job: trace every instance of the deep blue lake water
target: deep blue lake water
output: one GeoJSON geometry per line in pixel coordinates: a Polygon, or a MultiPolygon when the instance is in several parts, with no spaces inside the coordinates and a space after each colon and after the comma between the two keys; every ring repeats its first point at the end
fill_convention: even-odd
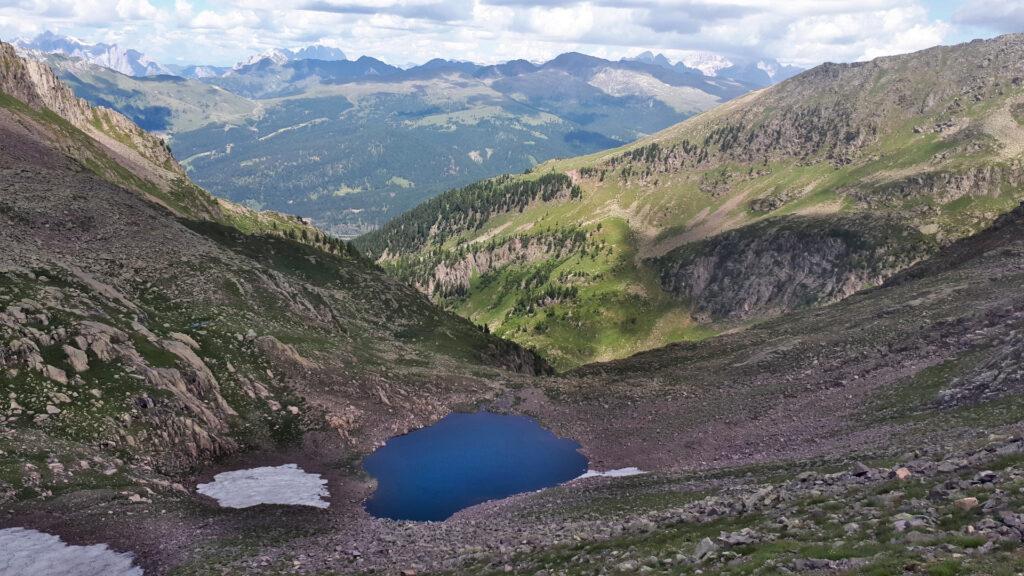
{"type": "Polygon", "coordinates": [[[364,460],[363,466],[378,482],[378,488],[365,505],[368,512],[377,517],[420,521],[445,519],[461,509],[483,502],[556,485],[587,472],[587,459],[578,452],[579,444],[571,440],[559,438],[530,418],[481,412],[473,414],[451,414],[433,425],[390,440],[364,460]]]}

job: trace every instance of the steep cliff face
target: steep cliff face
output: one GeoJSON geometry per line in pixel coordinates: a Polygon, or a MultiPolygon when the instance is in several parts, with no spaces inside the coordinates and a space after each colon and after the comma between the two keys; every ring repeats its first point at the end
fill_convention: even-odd
{"type": "Polygon", "coordinates": [[[652,262],[658,271],[663,289],[690,303],[695,318],[702,321],[730,321],[772,316],[802,307],[834,302],[865,288],[880,284],[889,277],[928,255],[936,245],[918,231],[899,222],[866,216],[845,217],[787,217],[765,221],[679,248],[652,262]]]}
{"type": "Polygon", "coordinates": [[[989,202],[1001,204],[1018,194],[1024,184],[1024,167],[1019,157],[980,166],[951,167],[912,174],[875,184],[864,182],[839,190],[863,210],[883,212],[895,205],[906,205],[903,214],[907,221],[918,225],[942,243],[947,243],[975,231],[977,224],[975,220],[966,216],[956,217],[956,205],[989,202]],[[940,226],[933,223],[945,219],[945,224],[940,226]]]}
{"type": "Polygon", "coordinates": [[[417,288],[430,296],[448,297],[462,295],[468,292],[473,278],[493,272],[512,265],[524,265],[540,261],[560,258],[577,250],[586,240],[585,235],[569,235],[561,235],[556,239],[541,237],[515,237],[499,244],[477,248],[472,247],[461,256],[456,255],[441,259],[425,279],[417,284],[417,288]]]}
{"type": "Polygon", "coordinates": [[[0,91],[5,93],[36,109],[48,109],[100,142],[120,157],[127,159],[134,155],[145,161],[149,170],[164,178],[183,177],[184,172],[162,141],[147,133],[122,114],[108,108],[91,106],[84,100],[76,97],[70,88],[60,80],[45,63],[19,57],[12,45],[0,42],[0,91]]]}

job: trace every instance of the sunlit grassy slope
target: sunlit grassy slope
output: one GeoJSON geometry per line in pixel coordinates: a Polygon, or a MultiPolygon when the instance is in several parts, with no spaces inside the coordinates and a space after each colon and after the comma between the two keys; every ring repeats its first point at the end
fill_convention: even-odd
{"type": "Polygon", "coordinates": [[[896,221],[925,235],[928,243],[943,244],[976,231],[1019,202],[1024,182],[1024,89],[1020,67],[1024,52],[1021,36],[1006,37],[850,65],[824,65],[774,87],[738,99],[629,146],[599,154],[545,163],[528,173],[482,187],[496,188],[491,205],[471,205],[472,219],[459,219],[466,210],[456,190],[396,219],[383,229],[358,239],[358,245],[400,277],[417,285],[461,314],[502,335],[542,350],[559,368],[612,358],[679,340],[702,337],[737,327],[729,322],[694,323],[691,302],[665,294],[658,280],[659,258],[686,245],[767,219],[794,214],[835,226],[833,215],[860,214],[896,221]],[[499,190],[559,174],[580,193],[533,198],[526,206],[507,206],[499,190]]]}

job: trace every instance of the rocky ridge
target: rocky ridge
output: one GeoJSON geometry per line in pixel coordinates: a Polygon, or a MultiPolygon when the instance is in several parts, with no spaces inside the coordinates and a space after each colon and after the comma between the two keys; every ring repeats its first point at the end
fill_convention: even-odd
{"type": "Polygon", "coordinates": [[[163,142],[144,131],[122,114],[108,108],[91,106],[84,100],[75,96],[71,89],[59,79],[46,63],[19,57],[11,45],[0,42],[0,91],[5,93],[36,109],[48,109],[100,142],[121,160],[136,155],[147,162],[146,172],[161,176],[165,180],[184,176],[184,171],[163,142]]]}

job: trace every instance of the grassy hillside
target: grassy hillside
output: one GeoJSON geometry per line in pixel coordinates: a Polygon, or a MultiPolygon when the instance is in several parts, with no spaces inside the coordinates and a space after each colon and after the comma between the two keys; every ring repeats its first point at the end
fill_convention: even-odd
{"type": "Polygon", "coordinates": [[[1024,204],[984,232],[955,243],[880,288],[864,291],[826,308],[799,310],[747,330],[699,342],[673,345],[614,362],[589,365],[547,382],[553,404],[532,406],[567,435],[577,438],[609,468],[629,465],[667,472],[553,490],[487,510],[552,527],[564,538],[548,549],[498,552],[451,572],[473,574],[587,573],[607,567],[610,574],[708,574],[1013,574],[1024,568],[1019,525],[1024,483],[1024,442],[1021,437],[1024,300],[1018,289],[1024,278],[1024,204]]]}
{"type": "MultiPolygon", "coordinates": [[[[849,65],[825,64],[778,85],[732,101],[625,148],[583,157],[547,162],[505,184],[559,174],[569,178],[580,194],[535,202],[522,209],[482,210],[486,216],[451,233],[452,221],[443,210],[444,197],[357,240],[358,245],[392,271],[475,322],[488,324],[493,331],[542,350],[561,367],[626,355],[637,350],[734,328],[753,318],[725,311],[720,322],[695,322],[693,301],[668,294],[661,286],[693,282],[660,276],[655,260],[727,231],[787,216],[815,218],[826,227],[835,222],[822,216],[852,214],[881,219],[874,229],[897,226],[906,230],[871,249],[919,255],[982,228],[1024,196],[1024,132],[1023,37],[1014,35],[849,65]],[[520,248],[564,229],[585,235],[588,240],[556,251],[520,248]],[[428,241],[408,241],[410,226],[428,231],[428,241]],[[492,258],[511,250],[516,258],[492,258]],[[446,230],[445,236],[431,236],[432,230],[446,230]]],[[[873,285],[916,259],[874,269],[865,259],[853,259],[859,281],[838,292],[826,287],[809,302],[828,302],[851,290],[873,285]]],[[[765,268],[769,293],[786,290],[765,268]]],[[[785,258],[778,264],[785,271],[792,262],[785,258]]],[[[816,243],[802,248],[811,251],[824,249],[816,243]]]]}

